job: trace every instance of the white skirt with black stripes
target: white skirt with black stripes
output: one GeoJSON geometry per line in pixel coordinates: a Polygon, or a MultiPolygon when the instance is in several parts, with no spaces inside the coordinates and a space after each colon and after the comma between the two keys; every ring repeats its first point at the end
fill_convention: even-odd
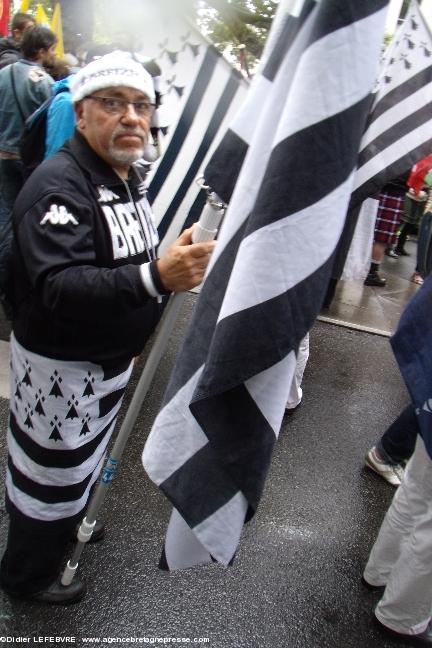
{"type": "Polygon", "coordinates": [[[106,448],[112,433],[123,398],[124,392],[132,371],[133,362],[113,369],[105,370],[102,366],[87,362],[66,361],[54,360],[31,352],[22,347],[12,335],[11,340],[11,383],[10,416],[8,432],[8,465],[6,479],[7,497],[15,508],[26,517],[43,522],[54,522],[75,516],[85,508],[91,487],[97,479],[103,464],[106,448]]]}

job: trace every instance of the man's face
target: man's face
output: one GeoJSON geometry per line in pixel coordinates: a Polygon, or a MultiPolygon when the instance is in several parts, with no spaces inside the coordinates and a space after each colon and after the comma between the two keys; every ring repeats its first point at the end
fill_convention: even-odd
{"type": "Polygon", "coordinates": [[[12,36],[16,43],[20,43],[26,30],[34,27],[35,23],[31,20],[29,20],[24,26],[22,29],[14,29],[12,32],[12,36]]]}
{"type": "Polygon", "coordinates": [[[147,141],[151,120],[151,113],[144,115],[137,113],[132,105],[128,104],[118,111],[113,113],[108,110],[112,106],[105,106],[98,98],[118,99],[130,102],[144,102],[149,103],[147,96],[138,90],[125,87],[117,87],[100,90],[85,98],[76,104],[77,126],[93,150],[112,167],[125,175],[131,164],[141,158],[147,141]]]}

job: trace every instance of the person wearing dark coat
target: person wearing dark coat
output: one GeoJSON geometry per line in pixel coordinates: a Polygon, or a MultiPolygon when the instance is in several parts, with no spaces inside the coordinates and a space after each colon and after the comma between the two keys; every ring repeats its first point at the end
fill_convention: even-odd
{"type": "Polygon", "coordinates": [[[16,13],[13,18],[11,28],[11,37],[1,38],[0,41],[0,69],[1,69],[22,58],[21,47],[21,42],[25,31],[30,28],[35,26],[35,21],[33,17],[25,13],[16,13]]]}

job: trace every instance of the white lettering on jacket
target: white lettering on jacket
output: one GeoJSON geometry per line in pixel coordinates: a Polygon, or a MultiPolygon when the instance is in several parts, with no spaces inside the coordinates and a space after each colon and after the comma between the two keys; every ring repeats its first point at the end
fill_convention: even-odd
{"type": "Polygon", "coordinates": [[[119,203],[112,205],[101,205],[111,235],[113,254],[114,259],[124,258],[142,253],[146,248],[146,242],[148,248],[156,247],[158,240],[158,235],[152,219],[151,211],[146,198],[144,198],[135,204],[129,203],[119,203]]]}
{"type": "Polygon", "coordinates": [[[71,223],[74,225],[78,225],[78,221],[76,219],[72,214],[68,212],[65,206],[59,206],[55,204],[52,204],[49,211],[45,214],[43,218],[40,222],[41,225],[45,225],[47,223],[54,225],[65,225],[71,223]]]}

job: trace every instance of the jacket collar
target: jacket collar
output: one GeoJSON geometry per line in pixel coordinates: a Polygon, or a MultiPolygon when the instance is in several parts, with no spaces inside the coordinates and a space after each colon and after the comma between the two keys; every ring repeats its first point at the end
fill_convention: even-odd
{"type": "MultiPolygon", "coordinates": [[[[64,150],[69,152],[95,185],[116,186],[123,186],[123,181],[117,174],[110,165],[105,162],[89,145],[84,137],[75,129],[74,136],[64,145],[64,150]]],[[[131,167],[128,180],[128,186],[133,187],[141,185],[141,180],[136,172],[131,167]]]]}

